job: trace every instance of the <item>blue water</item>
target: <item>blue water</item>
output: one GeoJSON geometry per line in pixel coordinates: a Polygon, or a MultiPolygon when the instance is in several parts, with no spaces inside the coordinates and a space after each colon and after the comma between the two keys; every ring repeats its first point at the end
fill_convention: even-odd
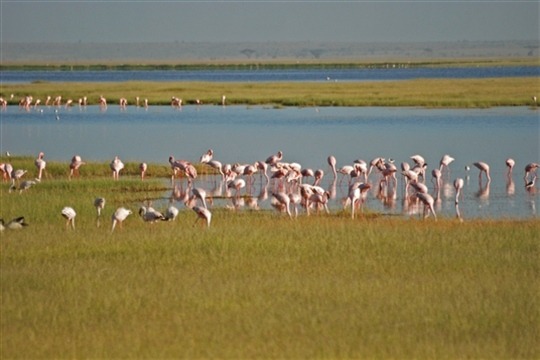
{"type": "MultiPolygon", "coordinates": [[[[67,163],[77,153],[84,159],[109,162],[116,154],[126,161],[168,164],[169,155],[196,163],[208,148],[214,149],[214,158],[224,163],[251,163],[264,159],[280,150],[284,153],[283,161],[300,163],[304,168],[323,169],[326,174],[322,185],[331,186],[330,170],[326,160],[329,154],[336,156],[339,168],[358,159],[368,161],[379,156],[394,160],[399,169],[400,162],[412,163],[410,156],[420,154],[427,160],[429,172],[438,165],[442,155],[449,154],[456,159],[451,165],[438,208],[441,216],[454,217],[453,189],[451,183],[456,176],[467,179],[460,210],[465,218],[525,218],[537,215],[538,196],[536,191],[526,191],[523,179],[525,165],[530,162],[540,162],[540,122],[537,109],[525,107],[482,109],[359,108],[291,108],[277,109],[262,107],[228,106],[184,106],[181,110],[166,106],[152,106],[147,109],[131,106],[124,110],[113,105],[103,112],[97,106],[64,108],[41,107],[41,111],[24,111],[13,105],[0,113],[0,151],[15,154],[36,155],[42,150],[49,159],[67,163]],[[478,182],[478,170],[471,165],[477,161],[487,162],[491,167],[492,181],[488,189],[478,182]],[[517,163],[510,183],[506,176],[505,159],[513,157],[517,163]]],[[[375,185],[369,195],[366,205],[370,209],[392,215],[417,216],[417,210],[411,215],[409,206],[405,206],[401,184],[391,196],[380,196],[375,185]]],[[[340,210],[342,198],[347,194],[347,180],[338,185],[331,206],[332,211],[340,210]]],[[[195,183],[209,190],[216,185],[218,177],[200,177],[195,183]]],[[[257,181],[252,193],[257,194],[263,190],[257,181]]],[[[262,208],[269,208],[269,198],[258,204],[262,208]]],[[[376,185],[378,174],[369,179],[376,185]]],[[[427,185],[433,190],[429,175],[427,185]]]]}
{"type": "Polygon", "coordinates": [[[133,81],[199,81],[222,82],[264,82],[287,81],[297,82],[316,81],[378,81],[405,80],[419,78],[482,78],[515,77],[540,77],[540,67],[528,66],[480,67],[419,68],[406,68],[398,67],[394,68],[390,66],[389,68],[363,69],[313,69],[259,70],[255,68],[251,70],[194,70],[162,71],[158,70],[142,71],[1,71],[0,76],[1,83],[28,83],[37,81],[58,82],[110,82],[133,81]]]}

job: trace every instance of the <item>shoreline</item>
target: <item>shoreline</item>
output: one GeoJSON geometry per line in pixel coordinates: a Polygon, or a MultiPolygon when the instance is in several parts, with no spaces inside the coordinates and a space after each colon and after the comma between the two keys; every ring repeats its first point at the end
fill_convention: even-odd
{"type": "Polygon", "coordinates": [[[420,79],[389,81],[335,82],[314,83],[276,82],[249,83],[243,82],[161,82],[139,81],[113,82],[45,82],[0,84],[0,96],[7,101],[6,105],[18,105],[26,96],[32,96],[34,106],[38,98],[43,106],[47,97],[63,97],[60,106],[66,106],[66,101],[71,100],[71,106],[77,106],[79,99],[87,97],[87,105],[97,105],[102,94],[110,105],[118,105],[120,98],[126,98],[130,107],[134,105],[139,97],[141,104],[146,98],[149,105],[171,105],[171,97],[182,99],[182,104],[222,105],[222,95],[226,95],[226,105],[257,105],[278,107],[328,107],[332,106],[355,107],[415,107],[438,108],[482,108],[512,106],[529,106],[537,109],[537,104],[532,97],[540,98],[540,82],[538,76],[518,78],[448,79],[420,79]]]}

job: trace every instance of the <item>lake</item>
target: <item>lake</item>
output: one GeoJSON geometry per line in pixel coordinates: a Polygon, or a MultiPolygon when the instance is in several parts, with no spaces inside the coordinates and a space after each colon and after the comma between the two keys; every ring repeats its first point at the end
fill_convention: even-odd
{"type": "MultiPolygon", "coordinates": [[[[224,163],[252,163],[266,158],[280,150],[284,153],[283,162],[299,162],[303,168],[324,169],[323,187],[330,187],[332,178],[327,161],[328,155],[335,155],[339,168],[361,158],[367,162],[376,157],[392,159],[399,168],[402,162],[413,163],[409,156],[421,154],[428,164],[427,186],[433,191],[430,173],[445,153],[456,159],[451,165],[437,205],[439,216],[454,217],[453,179],[460,177],[465,179],[464,198],[459,205],[463,218],[524,218],[537,216],[538,195],[536,191],[526,191],[523,178],[525,164],[540,161],[540,123],[537,108],[447,109],[346,107],[313,108],[282,108],[234,106],[185,106],[179,109],[168,106],[152,106],[147,109],[130,106],[124,110],[113,104],[104,111],[97,106],[62,108],[45,107],[27,112],[13,105],[0,112],[1,152],[9,151],[13,154],[34,155],[43,150],[47,159],[68,163],[75,153],[87,160],[110,161],[117,155],[125,161],[168,164],[169,155],[196,163],[208,148],[214,149],[214,158],[224,163]],[[471,163],[482,160],[490,165],[492,181],[487,188],[477,180],[479,172],[471,163]],[[511,182],[507,180],[505,161],[510,156],[517,162],[511,182]]],[[[375,173],[369,178],[373,185],[365,205],[368,209],[390,215],[418,216],[418,210],[405,205],[401,174],[395,191],[380,193],[376,187],[379,175],[375,173]]],[[[330,207],[332,211],[342,208],[342,200],[347,194],[347,179],[340,183],[339,178],[330,207]]],[[[219,183],[216,176],[200,176],[194,184],[210,190],[219,183]]],[[[264,194],[264,187],[256,176],[257,181],[250,192],[254,195],[264,194]]],[[[269,208],[270,201],[262,196],[258,207],[269,208]]],[[[230,206],[230,199],[222,199],[223,206],[230,206]]]]}
{"type": "Polygon", "coordinates": [[[540,77],[540,67],[534,66],[465,67],[405,67],[390,65],[386,68],[360,68],[296,69],[257,69],[255,65],[252,70],[217,69],[211,70],[132,70],[80,71],[1,71],[0,76],[1,83],[29,83],[38,81],[53,82],[112,82],[135,81],[199,81],[222,82],[274,82],[285,81],[289,82],[324,81],[381,81],[404,80],[419,78],[439,78],[454,79],[477,78],[520,77],[540,77]]]}

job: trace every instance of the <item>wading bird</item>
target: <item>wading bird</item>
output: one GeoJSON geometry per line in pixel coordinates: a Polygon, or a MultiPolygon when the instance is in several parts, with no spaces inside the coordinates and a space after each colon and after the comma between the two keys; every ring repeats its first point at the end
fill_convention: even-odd
{"type": "Polygon", "coordinates": [[[512,175],[513,169],[515,165],[515,163],[514,159],[510,158],[506,159],[505,163],[507,167],[507,176],[510,177],[512,175]]]}
{"type": "Polygon", "coordinates": [[[485,173],[486,178],[489,183],[491,181],[490,174],[490,168],[488,164],[484,162],[476,162],[472,164],[480,170],[479,175],[479,181],[481,181],[482,177],[482,173],[485,173]]]}
{"type": "Polygon", "coordinates": [[[440,161],[440,165],[439,170],[442,172],[445,167],[448,171],[449,170],[449,166],[455,159],[449,155],[448,154],[444,154],[440,161]]]}
{"type": "Polygon", "coordinates": [[[69,166],[70,170],[70,171],[69,177],[70,181],[73,176],[79,176],[79,170],[82,165],[85,165],[85,163],[79,155],[74,155],[72,158],[69,166]]]}
{"type": "Polygon", "coordinates": [[[147,163],[143,162],[139,164],[139,168],[140,172],[141,180],[144,181],[146,172],[147,170],[147,163]]]}
{"type": "Polygon", "coordinates": [[[115,156],[115,157],[110,164],[110,167],[113,172],[113,179],[115,180],[119,180],[120,171],[124,168],[124,164],[123,163],[118,156],[115,156]]]}
{"type": "Polygon", "coordinates": [[[36,180],[41,181],[43,171],[44,171],[46,167],[46,163],[44,159],[44,153],[42,152],[41,151],[38,155],[37,159],[35,161],[35,165],[38,170],[38,176],[36,180]]]}
{"type": "Polygon", "coordinates": [[[430,194],[426,193],[417,193],[416,196],[424,205],[423,217],[424,219],[428,217],[430,212],[432,213],[436,221],[437,217],[434,208],[434,200],[432,196],[430,194]]]}
{"type": "Polygon", "coordinates": [[[75,220],[76,214],[75,210],[71,207],[64,207],[61,212],[61,215],[67,220],[66,223],[66,228],[68,228],[70,224],[73,230],[74,228],[75,230],[75,220]]]}
{"type": "Polygon", "coordinates": [[[207,226],[209,229],[210,225],[212,216],[211,212],[207,209],[203,207],[197,206],[196,206],[191,209],[197,214],[197,217],[193,225],[194,227],[198,219],[202,219],[202,220],[206,221],[207,226]]]}
{"type": "Polygon", "coordinates": [[[119,207],[114,213],[111,218],[112,220],[112,227],[111,231],[112,233],[115,229],[117,223],[121,229],[123,221],[128,217],[128,216],[132,214],[132,211],[123,207],[119,207]]]}

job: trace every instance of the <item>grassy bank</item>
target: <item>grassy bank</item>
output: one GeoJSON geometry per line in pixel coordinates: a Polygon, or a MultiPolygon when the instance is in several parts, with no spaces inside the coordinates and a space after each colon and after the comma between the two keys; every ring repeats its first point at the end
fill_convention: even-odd
{"type": "Polygon", "coordinates": [[[533,104],[531,97],[540,94],[540,83],[538,78],[492,78],[488,79],[420,79],[401,81],[375,82],[337,82],[331,81],[319,83],[236,83],[192,82],[140,82],[82,83],[56,83],[38,82],[30,84],[1,84],[0,93],[3,97],[15,96],[9,104],[18,104],[19,99],[27,95],[44,102],[48,95],[54,97],[61,95],[64,100],[73,99],[76,104],[78,99],[87,96],[89,104],[97,104],[99,97],[103,94],[108,100],[109,104],[116,105],[121,97],[127,98],[130,105],[135,104],[135,98],[148,99],[149,105],[168,105],[173,96],[183,99],[184,104],[193,104],[197,98],[204,104],[220,104],[222,95],[227,95],[227,104],[278,106],[402,106],[479,108],[498,106],[529,106],[533,104]]]}
{"type": "MultiPolygon", "coordinates": [[[[2,218],[24,215],[30,225],[22,231],[3,231],[0,242],[1,288],[0,326],[1,358],[440,358],[539,358],[538,332],[540,327],[538,220],[512,221],[432,221],[408,220],[374,215],[353,220],[345,213],[299,217],[295,222],[270,211],[232,211],[215,208],[212,228],[192,227],[196,214],[182,207],[177,221],[147,225],[135,213],[126,220],[123,228],[110,233],[110,215],[120,205],[136,210],[142,200],[163,192],[163,180],[157,177],[145,182],[126,176],[119,183],[99,176],[100,165],[88,164],[86,177],[70,181],[55,173],[24,194],[8,193],[6,183],[0,188],[2,218]],[[59,211],[68,204],[78,211],[76,230],[66,229],[59,211]],[[96,215],[92,202],[96,196],[106,197],[107,203],[100,228],[96,226],[96,215]]],[[[21,166],[30,160],[17,158],[21,166]]]]}

